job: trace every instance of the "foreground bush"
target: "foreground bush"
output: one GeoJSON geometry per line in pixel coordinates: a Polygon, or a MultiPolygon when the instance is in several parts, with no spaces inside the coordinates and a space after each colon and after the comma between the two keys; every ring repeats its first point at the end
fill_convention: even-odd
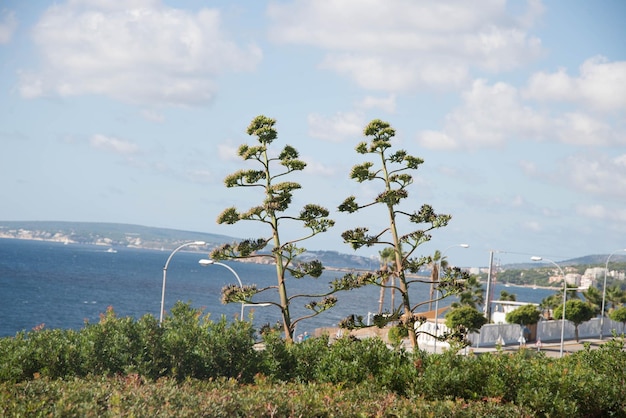
{"type": "Polygon", "coordinates": [[[416,392],[428,399],[455,399],[462,398],[468,400],[491,399],[506,403],[513,403],[533,412],[537,416],[571,416],[596,417],[613,416],[626,417],[626,354],[623,340],[614,339],[593,350],[589,348],[557,360],[524,349],[514,354],[489,354],[478,356],[459,356],[451,353],[435,356],[428,356],[423,373],[417,383],[416,392]]]}
{"type": "Polygon", "coordinates": [[[0,338],[0,381],[22,381],[36,377],[61,378],[74,376],[83,377],[90,374],[107,375],[136,373],[147,378],[172,377],[182,380],[189,377],[201,379],[221,377],[236,377],[243,381],[250,381],[257,372],[258,355],[254,348],[254,331],[249,322],[241,321],[229,322],[224,318],[213,322],[199,310],[178,302],[160,327],[154,316],[147,315],[137,320],[128,317],[119,319],[111,309],[102,315],[98,324],[87,324],[81,331],[65,330],[35,330],[27,333],[21,332],[13,338],[0,338]]]}
{"type": "Polygon", "coordinates": [[[83,415],[93,407],[92,416],[105,414],[148,416],[152,410],[156,415],[222,415],[271,415],[275,409],[278,415],[331,416],[349,415],[349,407],[365,415],[432,416],[481,416],[479,412],[493,416],[605,416],[626,417],[626,353],[623,339],[614,338],[596,349],[586,349],[557,360],[529,350],[521,350],[513,354],[500,353],[462,356],[451,351],[438,355],[389,349],[380,339],[357,340],[347,336],[329,345],[329,337],[311,338],[299,344],[286,344],[279,334],[270,332],[263,336],[264,350],[255,350],[254,332],[249,321],[216,321],[184,304],[177,304],[161,326],[150,315],[140,319],[118,318],[111,309],[95,324],[88,324],[81,330],[36,330],[0,340],[0,410],[4,416],[31,415],[28,411],[44,410],[51,415],[83,415]]]}
{"type": "Polygon", "coordinates": [[[142,417],[196,417],[200,416],[221,417],[374,417],[387,416],[410,417],[530,417],[534,415],[517,406],[489,400],[469,403],[462,400],[428,401],[397,396],[392,393],[378,391],[375,385],[365,384],[359,387],[345,388],[340,385],[314,383],[306,384],[295,383],[271,384],[261,379],[255,384],[243,385],[233,380],[221,379],[209,381],[189,380],[178,382],[173,379],[165,378],[152,382],[131,375],[123,377],[92,377],[85,379],[56,380],[38,379],[13,385],[6,383],[0,385],[0,416],[66,416],[99,417],[127,416],[142,417]]]}

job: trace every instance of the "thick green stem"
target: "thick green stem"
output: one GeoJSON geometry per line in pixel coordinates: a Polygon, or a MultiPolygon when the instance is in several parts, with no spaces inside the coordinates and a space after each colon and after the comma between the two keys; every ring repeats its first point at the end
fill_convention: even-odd
{"type": "MultiPolygon", "coordinates": [[[[403,263],[403,258],[402,245],[399,238],[397,229],[395,212],[393,203],[387,202],[388,211],[390,222],[390,230],[392,235],[395,253],[395,258],[396,270],[399,280],[399,285],[405,317],[407,322],[407,329],[410,342],[413,349],[417,349],[417,339],[413,321],[413,317],[406,279],[403,263]]],[[[380,155],[382,160],[382,167],[384,175],[385,185],[387,193],[392,192],[391,184],[389,180],[389,173],[387,169],[384,151],[380,151],[380,155]]]]}
{"type": "MultiPolygon", "coordinates": [[[[285,280],[285,272],[281,250],[281,244],[278,226],[278,220],[273,210],[269,208],[270,221],[272,228],[273,240],[275,253],[274,257],[275,259],[277,278],[277,284],[280,302],[282,319],[283,319],[283,329],[287,343],[293,342],[293,331],[291,326],[291,322],[288,297],[285,280]]],[[[266,175],[266,195],[269,201],[272,197],[271,183],[272,179],[269,168],[269,159],[267,154],[267,150],[264,151],[264,163],[266,175]]]]}

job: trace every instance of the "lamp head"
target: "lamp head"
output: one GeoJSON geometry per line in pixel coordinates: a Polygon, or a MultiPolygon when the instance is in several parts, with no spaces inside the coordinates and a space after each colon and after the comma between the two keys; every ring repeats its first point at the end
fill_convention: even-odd
{"type": "Polygon", "coordinates": [[[206,242],[204,241],[196,241],[192,243],[195,245],[206,245],[206,242]]]}
{"type": "Polygon", "coordinates": [[[214,260],[208,259],[201,259],[200,261],[199,259],[199,264],[203,266],[206,266],[211,265],[215,263],[214,260]]]}
{"type": "Polygon", "coordinates": [[[541,261],[542,259],[542,257],[536,256],[532,256],[531,259],[533,261],[541,261]]]}
{"type": "Polygon", "coordinates": [[[459,246],[463,248],[468,248],[471,246],[468,244],[460,244],[459,246]]]}

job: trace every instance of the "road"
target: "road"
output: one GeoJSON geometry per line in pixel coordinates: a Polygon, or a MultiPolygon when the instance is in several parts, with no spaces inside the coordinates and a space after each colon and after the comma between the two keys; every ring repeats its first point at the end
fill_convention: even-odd
{"type": "MultiPolygon", "coordinates": [[[[590,348],[593,349],[597,348],[604,343],[608,341],[608,339],[603,340],[597,339],[581,339],[580,341],[570,340],[564,342],[563,351],[563,356],[581,350],[585,348],[585,344],[589,344],[590,348]]],[[[535,343],[530,343],[525,346],[526,349],[540,351],[549,357],[560,357],[560,352],[561,346],[560,341],[552,341],[548,343],[542,343],[541,347],[537,347],[535,343]]],[[[496,352],[499,350],[495,347],[468,347],[468,352],[473,352],[476,354],[480,354],[490,352],[496,352]]],[[[509,345],[501,348],[501,351],[510,353],[520,350],[520,345],[509,345]]]]}

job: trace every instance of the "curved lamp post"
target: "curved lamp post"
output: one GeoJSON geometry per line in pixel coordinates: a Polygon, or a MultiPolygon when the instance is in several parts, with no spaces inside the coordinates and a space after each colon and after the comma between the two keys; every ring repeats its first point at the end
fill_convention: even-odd
{"type": "MultiPolygon", "coordinates": [[[[231,271],[236,278],[239,284],[240,288],[244,288],[241,280],[237,273],[231,267],[226,264],[214,261],[215,260],[207,259],[202,259],[198,261],[201,266],[218,265],[226,268],[231,271]]],[[[244,308],[245,304],[242,301],[241,305],[241,309],[240,318],[243,322],[244,308]]],[[[248,304],[246,305],[250,305],[252,304],[248,304]]]]}
{"type": "Polygon", "coordinates": [[[567,284],[564,272],[558,264],[552,260],[544,258],[538,256],[531,257],[531,261],[539,261],[544,260],[549,262],[556,266],[560,272],[563,278],[563,302],[562,323],[561,330],[560,351],[560,357],[563,357],[564,345],[564,334],[565,322],[566,306],[567,284]]]}
{"type": "MultiPolygon", "coordinates": [[[[434,353],[436,353],[437,346],[438,328],[438,303],[441,296],[441,293],[438,288],[439,297],[435,300],[435,336],[433,348],[434,353]]],[[[439,283],[441,276],[441,264],[445,253],[450,249],[456,247],[469,248],[469,244],[458,244],[447,247],[441,254],[438,264],[438,276],[437,278],[439,283]]]]}
{"type": "Polygon", "coordinates": [[[194,241],[192,242],[188,242],[181,245],[172,251],[167,260],[164,266],[163,271],[162,294],[161,299],[161,303],[159,323],[160,324],[162,323],[164,310],[164,303],[166,282],[166,278],[168,266],[171,260],[175,253],[176,253],[183,248],[190,246],[202,246],[207,244],[203,241],[194,241]]]}
{"type": "Polygon", "coordinates": [[[605,267],[604,276],[603,290],[602,303],[601,311],[600,328],[600,335],[599,337],[601,341],[603,338],[603,328],[605,312],[606,287],[608,267],[610,258],[615,254],[621,251],[626,251],[626,249],[619,249],[610,254],[607,259],[605,267]]]}

